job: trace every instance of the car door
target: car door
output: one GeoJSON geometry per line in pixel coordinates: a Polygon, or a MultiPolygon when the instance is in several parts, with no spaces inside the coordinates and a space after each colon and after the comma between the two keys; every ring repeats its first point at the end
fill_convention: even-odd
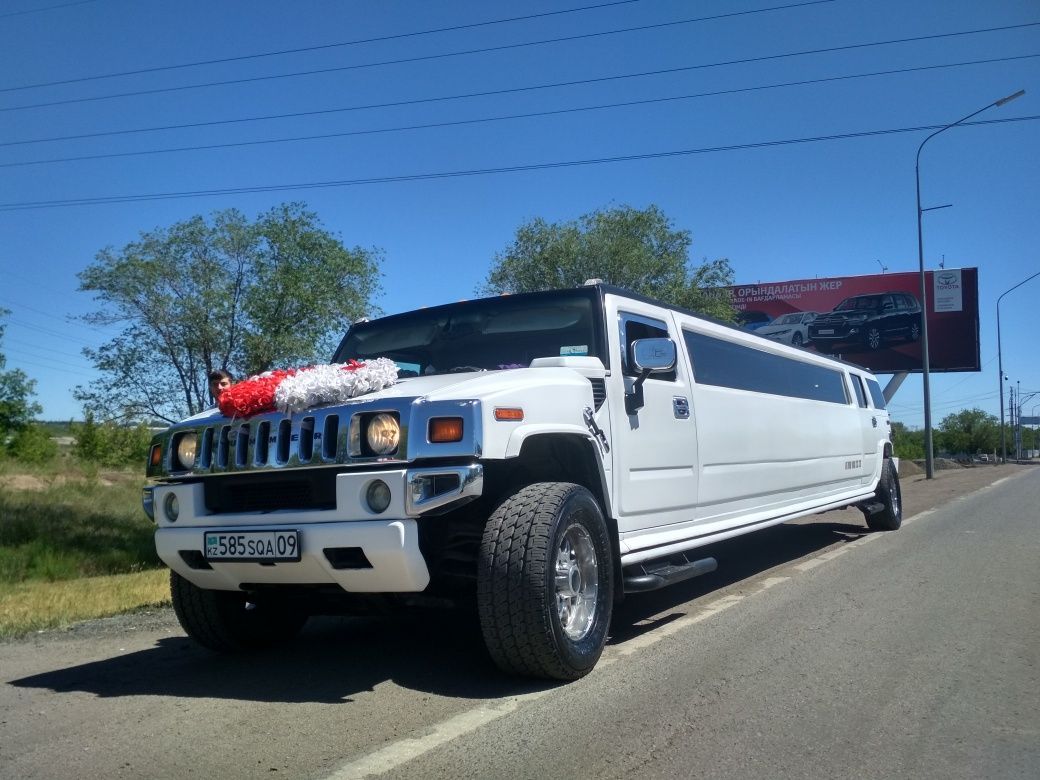
{"type": "Polygon", "coordinates": [[[615,461],[615,506],[621,533],[691,520],[697,499],[697,446],[696,423],[692,410],[688,368],[681,340],[670,313],[655,306],[628,299],[607,296],[607,318],[614,335],[610,346],[612,365],[621,367],[607,379],[611,384],[611,420],[615,461]],[[632,414],[627,413],[623,400],[625,393],[632,391],[637,378],[631,364],[631,343],[643,338],[670,338],[677,346],[677,369],[667,374],[649,376],[643,383],[643,406],[632,414]]]}

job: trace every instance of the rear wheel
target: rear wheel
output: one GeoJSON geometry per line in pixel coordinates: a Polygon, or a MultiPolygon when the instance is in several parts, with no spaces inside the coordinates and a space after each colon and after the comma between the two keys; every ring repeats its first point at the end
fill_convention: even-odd
{"type": "Polygon", "coordinates": [[[482,632],[490,654],[498,666],[508,673],[564,680],[578,679],[592,670],[603,651],[612,610],[613,568],[607,527],[598,503],[586,488],[572,483],[550,483],[528,485],[502,503],[487,522],[478,560],[478,607],[482,632]]]}
{"type": "Polygon", "coordinates": [[[875,350],[880,348],[882,343],[882,335],[879,329],[874,327],[868,329],[865,339],[867,345],[870,349],[875,350]]]}
{"type": "Polygon", "coordinates": [[[307,614],[292,609],[289,605],[273,601],[251,603],[243,592],[210,590],[199,588],[175,572],[171,572],[171,593],[173,606],[179,622],[187,634],[202,646],[218,652],[245,652],[269,647],[291,639],[300,631],[307,620],[307,614]]]}
{"type": "Polygon", "coordinates": [[[882,509],[875,512],[865,511],[866,522],[870,529],[876,531],[887,531],[900,529],[902,519],[902,512],[901,491],[897,472],[892,459],[885,459],[882,475],[875,493],[875,499],[873,503],[882,505],[882,509]]]}
{"type": "Polygon", "coordinates": [[[921,332],[920,325],[916,322],[911,324],[909,331],[909,341],[915,341],[919,340],[921,332]]]}

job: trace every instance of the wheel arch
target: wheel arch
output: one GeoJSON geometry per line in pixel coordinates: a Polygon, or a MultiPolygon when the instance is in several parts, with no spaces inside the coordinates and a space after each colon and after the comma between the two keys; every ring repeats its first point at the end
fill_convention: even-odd
{"type": "Polygon", "coordinates": [[[587,434],[553,432],[532,434],[525,438],[517,456],[499,461],[485,462],[485,492],[493,497],[492,503],[496,504],[526,485],[538,482],[571,482],[585,487],[599,504],[610,538],[614,572],[615,596],[620,599],[623,595],[618,525],[612,510],[611,496],[607,475],[603,467],[598,444],[587,434]]]}

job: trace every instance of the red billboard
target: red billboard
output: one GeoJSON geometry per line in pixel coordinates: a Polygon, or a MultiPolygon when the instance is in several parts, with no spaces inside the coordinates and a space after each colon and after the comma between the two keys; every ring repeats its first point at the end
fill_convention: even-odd
{"type": "Polygon", "coordinates": [[[740,325],[770,339],[842,357],[879,373],[922,370],[921,339],[923,316],[928,320],[930,371],[980,371],[980,360],[977,268],[926,270],[927,307],[920,299],[920,278],[917,272],[797,280],[734,286],[728,288],[740,325]]]}

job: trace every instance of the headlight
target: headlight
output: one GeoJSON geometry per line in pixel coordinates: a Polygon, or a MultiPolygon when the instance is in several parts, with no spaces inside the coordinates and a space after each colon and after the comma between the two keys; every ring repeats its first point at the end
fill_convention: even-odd
{"type": "Polygon", "coordinates": [[[396,450],[400,441],[400,425],[395,417],[386,413],[381,413],[376,415],[369,421],[366,432],[366,441],[369,448],[375,455],[388,455],[396,450]]]}
{"type": "Polygon", "coordinates": [[[175,441],[174,450],[176,463],[173,465],[183,470],[190,470],[195,465],[197,448],[197,442],[198,438],[196,433],[192,432],[179,435],[175,441]]]}

